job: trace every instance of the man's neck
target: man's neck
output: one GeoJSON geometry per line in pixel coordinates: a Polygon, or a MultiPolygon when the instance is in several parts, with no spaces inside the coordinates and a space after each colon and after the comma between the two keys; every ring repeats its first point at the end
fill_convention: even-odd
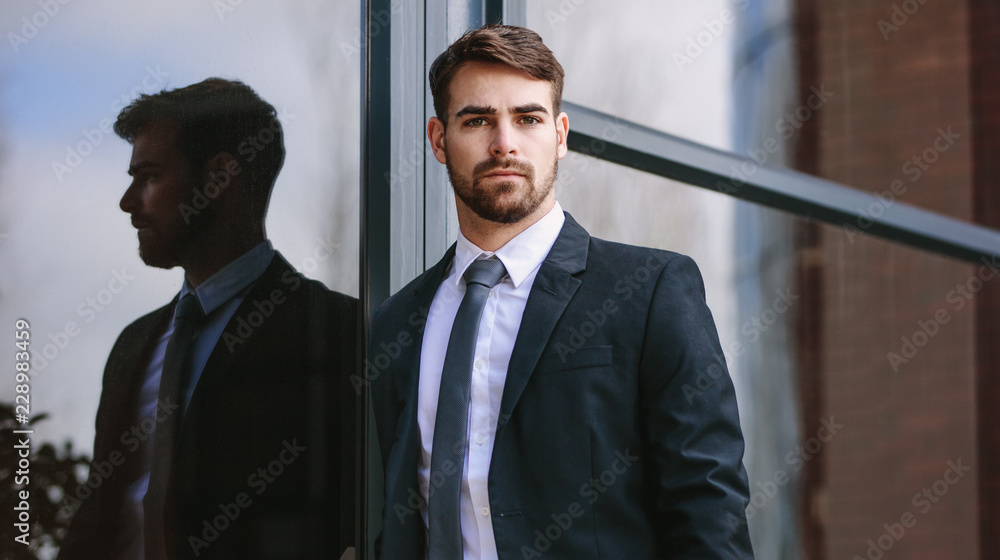
{"type": "Polygon", "coordinates": [[[213,276],[217,272],[267,239],[263,229],[241,236],[233,236],[225,243],[202,244],[202,250],[188,256],[183,266],[186,280],[192,287],[196,288],[213,276]]]}
{"type": "Polygon", "coordinates": [[[483,219],[470,209],[459,202],[458,207],[459,226],[462,233],[470,242],[484,251],[495,252],[505,245],[512,239],[533,225],[550,212],[556,203],[554,197],[547,199],[533,212],[518,222],[507,224],[499,223],[483,219]]]}

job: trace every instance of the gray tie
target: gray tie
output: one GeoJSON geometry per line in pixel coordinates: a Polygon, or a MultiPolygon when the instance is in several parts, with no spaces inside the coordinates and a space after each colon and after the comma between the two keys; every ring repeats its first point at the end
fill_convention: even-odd
{"type": "MultiPolygon", "coordinates": [[[[176,440],[180,424],[179,409],[157,425],[153,438],[153,452],[148,489],[143,501],[144,511],[144,544],[146,560],[158,560],[172,557],[172,544],[175,537],[172,517],[175,513],[169,489],[173,476],[172,469],[176,440]]],[[[180,406],[191,378],[190,357],[194,342],[194,330],[205,316],[197,297],[189,292],[178,302],[174,320],[174,329],[166,348],[160,383],[159,398],[161,402],[166,402],[180,406]]]]}
{"type": "Polygon", "coordinates": [[[443,368],[433,439],[428,506],[428,534],[429,560],[460,560],[463,556],[460,510],[461,485],[466,452],[472,368],[480,319],[490,291],[506,274],[505,266],[495,258],[473,261],[465,273],[466,292],[458,310],[451,333],[443,368]]]}

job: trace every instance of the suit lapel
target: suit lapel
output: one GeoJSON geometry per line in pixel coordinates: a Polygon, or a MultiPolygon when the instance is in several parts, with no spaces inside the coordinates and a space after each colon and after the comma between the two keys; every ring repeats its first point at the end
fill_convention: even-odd
{"type": "Polygon", "coordinates": [[[182,427],[188,424],[188,419],[194,416],[193,411],[197,411],[200,403],[214,393],[222,385],[235,357],[242,352],[255,348],[255,343],[252,337],[229,350],[226,340],[243,340],[238,331],[240,317],[245,318],[253,309],[253,302],[269,298],[269,292],[276,286],[280,284],[284,275],[295,271],[280,254],[276,253],[264,273],[250,285],[241,302],[226,325],[203,368],[184,415],[181,417],[182,427]]]}
{"type": "Polygon", "coordinates": [[[172,316],[177,297],[170,303],[140,319],[141,323],[128,330],[128,339],[123,339],[116,347],[117,352],[108,359],[109,374],[106,387],[108,394],[102,394],[102,403],[108,407],[109,423],[114,429],[104,431],[110,438],[98,453],[105,453],[119,443],[117,436],[136,423],[136,412],[139,408],[139,396],[149,362],[160,337],[166,329],[172,316]]]}
{"type": "MultiPolygon", "coordinates": [[[[402,312],[398,317],[399,323],[391,321],[392,329],[401,324],[403,329],[413,334],[413,343],[402,347],[399,357],[394,362],[388,388],[390,400],[384,404],[390,409],[388,416],[395,418],[389,433],[385,433],[388,455],[382,458],[386,463],[386,503],[406,504],[411,498],[407,493],[418,487],[417,468],[419,453],[418,404],[420,360],[425,323],[434,296],[454,255],[454,244],[436,265],[424,273],[410,289],[409,294],[399,293],[396,298],[410,297],[398,307],[402,312]]],[[[404,518],[389,514],[383,534],[383,557],[418,558],[423,554],[423,523],[418,518],[404,523],[404,518]]],[[[387,336],[398,336],[398,331],[390,331],[387,336]]]]}
{"type": "Polygon", "coordinates": [[[590,236],[567,212],[564,225],[555,243],[541,266],[532,286],[512,353],[501,403],[498,430],[498,436],[517,403],[557,323],[582,282],[576,275],[585,269],[590,236]]]}
{"type": "Polygon", "coordinates": [[[408,321],[410,317],[419,317],[419,328],[415,328],[414,342],[403,350],[398,363],[409,365],[400,371],[394,386],[397,396],[402,397],[402,402],[414,404],[403,422],[405,428],[410,429],[415,428],[417,420],[418,383],[423,334],[425,333],[426,320],[432,301],[449,265],[453,260],[456,246],[453,244],[435,266],[428,270],[421,281],[413,288],[412,297],[404,306],[405,316],[408,321]]]}

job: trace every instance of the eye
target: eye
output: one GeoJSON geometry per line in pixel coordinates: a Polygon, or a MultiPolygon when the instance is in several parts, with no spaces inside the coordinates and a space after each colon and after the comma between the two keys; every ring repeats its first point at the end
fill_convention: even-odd
{"type": "Polygon", "coordinates": [[[538,124],[542,122],[540,118],[535,116],[527,115],[521,118],[520,120],[521,124],[532,125],[538,124]]]}
{"type": "Polygon", "coordinates": [[[465,122],[465,125],[469,127],[480,127],[486,125],[486,119],[482,117],[477,117],[469,120],[465,122]]]}

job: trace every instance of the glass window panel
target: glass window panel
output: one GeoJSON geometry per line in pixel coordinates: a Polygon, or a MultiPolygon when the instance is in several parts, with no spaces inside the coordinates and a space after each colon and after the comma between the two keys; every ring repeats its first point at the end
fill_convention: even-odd
{"type": "Polygon", "coordinates": [[[723,10],[733,11],[728,1],[716,0],[694,4],[674,1],[653,4],[636,0],[614,3],[546,0],[527,4],[527,26],[539,33],[565,69],[564,99],[721,149],[731,149],[731,124],[733,112],[732,55],[736,39],[736,22],[719,24],[719,37],[712,36],[710,48],[703,48],[695,63],[678,65],[670,58],[673,53],[684,54],[686,36],[694,37],[706,30],[701,20],[719,16],[723,10]]]}
{"type": "Polygon", "coordinates": [[[995,205],[976,204],[975,200],[993,200],[994,175],[976,178],[977,168],[993,169],[990,145],[995,145],[997,104],[992,93],[998,72],[995,61],[996,38],[984,22],[995,21],[995,7],[976,0],[947,5],[912,1],[876,5],[860,2],[823,3],[809,0],[714,0],[695,4],[676,1],[652,3],[639,0],[611,3],[546,0],[528,5],[527,24],[541,34],[566,69],[565,99],[713,147],[731,151],[769,165],[793,168],[884,197],[886,206],[901,201],[963,220],[997,224],[995,205]]]}
{"type": "MultiPolygon", "coordinates": [[[[277,108],[285,134],[286,160],[273,191],[266,229],[276,249],[299,271],[342,293],[358,296],[359,29],[360,4],[311,1],[276,3],[184,1],[138,5],[124,0],[85,4],[60,2],[6,2],[1,8],[5,44],[0,60],[0,281],[0,313],[9,334],[16,317],[30,320],[33,344],[32,414],[49,413],[49,418],[38,423],[34,437],[38,444],[71,442],[75,453],[91,454],[103,369],[113,343],[126,324],[171,300],[181,286],[182,272],[147,268],[137,256],[136,232],[118,203],[127,186],[131,147],[109,129],[121,108],[140,94],[181,87],[215,76],[244,81],[277,108]]],[[[0,401],[13,402],[14,381],[0,385],[0,401]]],[[[0,346],[0,363],[14,362],[11,343],[0,346]]]]}

